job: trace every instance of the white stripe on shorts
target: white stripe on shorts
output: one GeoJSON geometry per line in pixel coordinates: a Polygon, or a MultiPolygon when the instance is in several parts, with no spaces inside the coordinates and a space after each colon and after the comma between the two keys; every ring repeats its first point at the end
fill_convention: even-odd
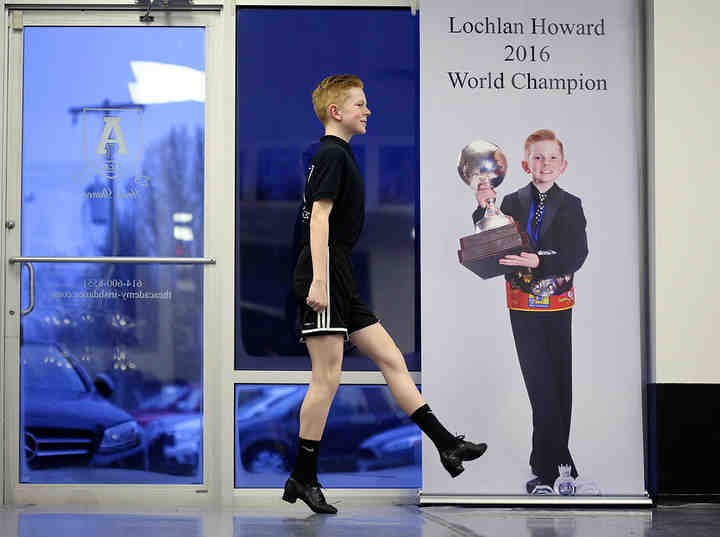
{"type": "Polygon", "coordinates": [[[331,321],[330,312],[331,308],[330,291],[330,266],[329,262],[330,254],[328,247],[328,253],[326,259],[326,290],[327,294],[328,304],[325,310],[326,318],[326,327],[329,328],[331,321]]]}
{"type": "Polygon", "coordinates": [[[330,278],[329,251],[326,260],[326,293],[328,304],[326,308],[320,312],[317,312],[317,325],[318,329],[326,329],[330,328],[330,278]]]}

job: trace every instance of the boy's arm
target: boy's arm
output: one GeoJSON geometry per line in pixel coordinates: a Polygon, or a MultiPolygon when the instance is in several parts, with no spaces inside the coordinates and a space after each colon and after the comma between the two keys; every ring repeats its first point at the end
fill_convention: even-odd
{"type": "Polygon", "coordinates": [[[326,270],[328,257],[329,225],[329,218],[333,205],[333,199],[323,198],[313,202],[310,221],[310,247],[313,270],[313,278],[306,302],[313,310],[319,312],[324,310],[328,304],[328,298],[326,290],[326,284],[328,275],[326,270]]]}
{"type": "MultiPolygon", "coordinates": [[[[517,255],[506,255],[498,261],[501,265],[530,268],[535,272],[541,262],[541,257],[535,253],[527,252],[521,252],[517,255]]],[[[511,217],[517,222],[521,222],[520,207],[517,192],[504,197],[499,210],[504,214],[511,217]]],[[[530,238],[531,244],[535,244],[532,238],[530,238]]]]}
{"type": "Polygon", "coordinates": [[[568,210],[557,223],[561,225],[561,244],[557,244],[557,254],[540,256],[540,266],[535,271],[538,277],[542,278],[552,274],[563,274],[576,272],[583,264],[588,254],[588,248],[586,230],[586,221],[580,200],[578,199],[569,206],[568,210]]]}

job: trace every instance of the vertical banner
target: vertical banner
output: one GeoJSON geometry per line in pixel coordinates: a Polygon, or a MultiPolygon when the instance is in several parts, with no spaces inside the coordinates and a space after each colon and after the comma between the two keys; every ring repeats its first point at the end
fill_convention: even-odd
{"type": "Polygon", "coordinates": [[[454,431],[490,445],[482,459],[465,463],[465,472],[453,480],[445,471],[429,442],[423,451],[423,488],[420,503],[484,502],[502,497],[522,502],[627,500],[645,504],[642,391],[642,306],[645,268],[641,253],[643,233],[641,42],[639,3],[622,0],[549,0],[540,4],[514,0],[424,0],[421,12],[421,263],[423,394],[454,431]],[[479,206],[484,180],[495,187],[497,216],[479,206]],[[499,265],[502,250],[516,256],[504,259],[514,265],[499,265]]]}

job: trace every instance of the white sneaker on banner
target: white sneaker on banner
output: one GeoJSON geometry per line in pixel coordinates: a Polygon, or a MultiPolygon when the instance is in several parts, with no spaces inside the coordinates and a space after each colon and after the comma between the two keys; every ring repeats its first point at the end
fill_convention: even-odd
{"type": "Polygon", "coordinates": [[[591,496],[598,496],[602,495],[601,489],[599,487],[597,483],[580,477],[575,479],[576,489],[576,495],[591,496]]]}

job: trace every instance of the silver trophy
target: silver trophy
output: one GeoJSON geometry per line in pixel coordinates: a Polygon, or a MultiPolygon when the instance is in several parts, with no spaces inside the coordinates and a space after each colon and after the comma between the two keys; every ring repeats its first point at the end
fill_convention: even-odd
{"type": "MultiPolygon", "coordinates": [[[[471,189],[475,193],[482,182],[488,183],[494,189],[502,183],[507,171],[507,160],[503,151],[493,143],[483,140],[476,140],[463,148],[459,156],[457,168],[460,177],[471,189]]],[[[485,231],[505,226],[513,222],[512,218],[502,213],[495,205],[495,199],[487,200],[487,206],[484,217],[475,224],[475,232],[485,231]]]]}
{"type": "Polygon", "coordinates": [[[576,484],[575,480],[571,475],[572,467],[569,465],[558,465],[559,476],[554,483],[554,492],[559,495],[566,496],[574,496],[576,493],[576,484]]]}

